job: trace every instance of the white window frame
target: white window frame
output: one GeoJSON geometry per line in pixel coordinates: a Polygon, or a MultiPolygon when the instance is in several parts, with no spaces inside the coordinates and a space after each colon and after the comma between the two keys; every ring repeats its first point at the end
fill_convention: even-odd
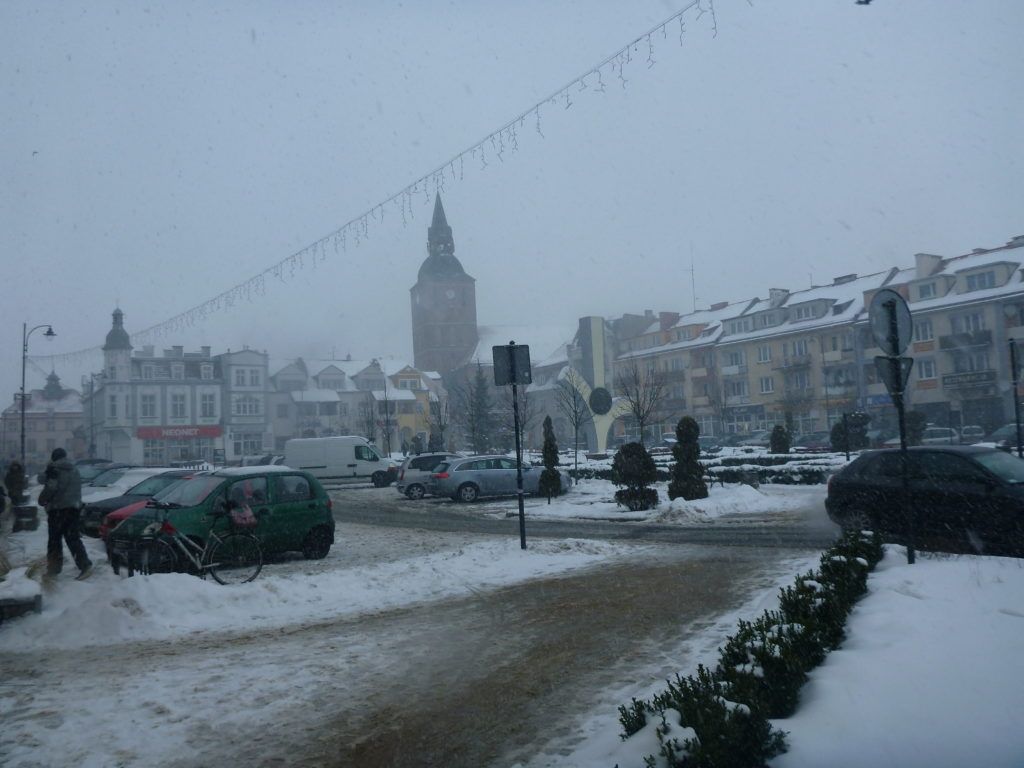
{"type": "Polygon", "coordinates": [[[758,347],[758,359],[757,357],[759,363],[765,363],[771,361],[771,346],[766,344],[758,347]]]}
{"type": "Polygon", "coordinates": [[[770,394],[774,393],[774,379],[772,376],[760,377],[760,390],[761,394],[770,394]]]}

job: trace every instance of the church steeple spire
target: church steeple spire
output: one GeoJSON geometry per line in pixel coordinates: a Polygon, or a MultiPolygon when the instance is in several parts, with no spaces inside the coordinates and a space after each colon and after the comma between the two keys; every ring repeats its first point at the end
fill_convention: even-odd
{"type": "Polygon", "coordinates": [[[445,256],[454,255],[454,243],[452,229],[448,224],[439,192],[435,196],[435,201],[432,222],[428,230],[428,256],[436,255],[445,256]]]}

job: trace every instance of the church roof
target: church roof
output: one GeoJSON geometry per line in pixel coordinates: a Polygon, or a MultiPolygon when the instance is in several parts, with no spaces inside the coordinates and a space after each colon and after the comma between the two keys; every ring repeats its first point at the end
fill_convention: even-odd
{"type": "Polygon", "coordinates": [[[435,197],[435,201],[432,222],[428,229],[428,255],[419,269],[418,280],[430,279],[437,280],[472,280],[454,254],[454,242],[452,230],[447,221],[439,193],[435,197]]]}

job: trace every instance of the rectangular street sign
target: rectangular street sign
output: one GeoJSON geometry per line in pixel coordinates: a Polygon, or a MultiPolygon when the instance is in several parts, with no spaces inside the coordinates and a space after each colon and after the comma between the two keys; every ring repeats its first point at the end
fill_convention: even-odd
{"type": "Polygon", "coordinates": [[[517,345],[513,343],[509,345],[498,345],[492,347],[494,377],[496,387],[514,384],[521,385],[529,385],[532,381],[532,374],[530,357],[528,345],[517,345]]]}

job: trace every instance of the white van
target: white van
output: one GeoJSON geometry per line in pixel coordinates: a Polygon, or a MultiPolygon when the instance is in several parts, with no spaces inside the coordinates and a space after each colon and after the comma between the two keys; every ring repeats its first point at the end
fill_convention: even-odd
{"type": "Polygon", "coordinates": [[[386,487],[396,478],[396,467],[393,462],[383,457],[378,449],[361,436],[335,436],[331,437],[290,439],[286,443],[284,464],[293,469],[306,471],[324,483],[351,483],[372,482],[375,487],[386,487]]]}

